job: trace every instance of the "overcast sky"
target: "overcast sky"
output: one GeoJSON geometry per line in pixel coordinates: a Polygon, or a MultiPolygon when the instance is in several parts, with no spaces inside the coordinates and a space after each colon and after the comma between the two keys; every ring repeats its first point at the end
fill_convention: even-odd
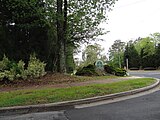
{"type": "Polygon", "coordinates": [[[160,32],[160,14],[159,16],[160,8],[160,0],[118,0],[115,5],[115,6],[108,16],[109,20],[107,21],[108,25],[107,24],[103,24],[104,27],[105,25],[106,30],[110,31],[111,32],[106,35],[99,37],[102,38],[106,41],[99,43],[104,47],[105,47],[107,53],[108,48],[113,44],[114,40],[120,39],[123,41],[127,41],[131,39],[135,39],[139,37],[145,37],[152,33],[156,32],[160,32]]]}
{"type": "MultiPolygon", "coordinates": [[[[105,53],[107,54],[109,47],[111,47],[111,46],[115,40],[119,39],[125,42],[130,40],[133,39],[133,40],[139,37],[144,37],[148,36],[153,33],[158,32],[160,32],[160,14],[159,16],[160,8],[160,0],[118,0],[115,5],[113,9],[109,14],[108,12],[108,22],[107,20],[105,25],[103,22],[102,26],[107,30],[105,31],[110,31],[108,34],[98,37],[103,39],[106,41],[100,42],[97,43],[101,44],[105,49],[105,53]]],[[[81,54],[82,53],[78,54],[79,58],[81,58],[81,54]]]]}

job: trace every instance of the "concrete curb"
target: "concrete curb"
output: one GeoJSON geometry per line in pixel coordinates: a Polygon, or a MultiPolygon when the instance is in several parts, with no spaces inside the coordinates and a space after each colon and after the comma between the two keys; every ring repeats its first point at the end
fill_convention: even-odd
{"type": "Polygon", "coordinates": [[[131,90],[126,92],[123,92],[112,94],[101,96],[94,97],[90,98],[76,100],[61,102],[46,104],[35,105],[23,106],[8,107],[0,108],[0,116],[9,115],[20,114],[24,114],[38,112],[55,111],[61,110],[74,108],[75,105],[86,104],[87,104],[100,101],[112,99],[125,96],[131,95],[142,92],[152,89],[156,87],[160,84],[160,80],[159,79],[155,79],[157,80],[156,83],[153,84],[149,86],[138,89],[131,90]]]}

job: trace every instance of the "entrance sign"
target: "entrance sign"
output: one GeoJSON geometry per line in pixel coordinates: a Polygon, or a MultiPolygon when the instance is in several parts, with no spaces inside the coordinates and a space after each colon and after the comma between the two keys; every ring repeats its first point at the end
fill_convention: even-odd
{"type": "Polygon", "coordinates": [[[102,60],[97,60],[95,64],[95,66],[99,69],[103,70],[104,68],[104,64],[102,60]]]}

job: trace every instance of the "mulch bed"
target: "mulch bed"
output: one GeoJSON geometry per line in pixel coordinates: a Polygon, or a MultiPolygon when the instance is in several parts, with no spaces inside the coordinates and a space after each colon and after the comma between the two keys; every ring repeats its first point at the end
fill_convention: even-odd
{"type": "Polygon", "coordinates": [[[0,81],[0,91],[7,91],[11,90],[24,89],[28,88],[41,87],[48,85],[52,85],[64,83],[68,84],[69,83],[77,82],[78,80],[78,78],[73,76],[56,73],[54,75],[53,73],[49,73],[44,76],[40,78],[36,79],[20,80],[15,80],[11,82],[8,83],[4,83],[3,81],[0,81]]]}

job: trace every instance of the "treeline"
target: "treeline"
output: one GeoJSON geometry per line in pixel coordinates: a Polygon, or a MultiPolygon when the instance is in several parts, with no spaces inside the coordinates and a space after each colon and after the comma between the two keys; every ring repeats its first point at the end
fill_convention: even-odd
{"type": "Polygon", "coordinates": [[[130,40],[130,41],[126,43],[121,41],[122,40],[116,40],[112,46],[109,51],[110,55],[109,53],[110,60],[109,64],[119,67],[123,67],[127,66],[127,61],[126,61],[128,58],[128,68],[131,69],[158,69],[160,66],[160,33],[154,33],[147,37],[143,38],[139,38],[135,40],[130,40]]]}
{"type": "Polygon", "coordinates": [[[38,0],[1,0],[0,3],[0,59],[2,59],[5,54],[9,59],[17,61],[22,60],[27,63],[31,54],[35,53],[40,60],[44,61],[47,65],[46,69],[50,71],[64,72],[68,72],[73,70],[75,65],[74,62],[73,55],[78,46],[82,43],[87,42],[91,40],[95,40],[97,36],[105,33],[102,29],[98,27],[101,22],[107,19],[106,14],[113,4],[114,4],[115,0],[108,0],[110,1],[102,0],[89,0],[85,1],[73,0],[38,0]]]}

